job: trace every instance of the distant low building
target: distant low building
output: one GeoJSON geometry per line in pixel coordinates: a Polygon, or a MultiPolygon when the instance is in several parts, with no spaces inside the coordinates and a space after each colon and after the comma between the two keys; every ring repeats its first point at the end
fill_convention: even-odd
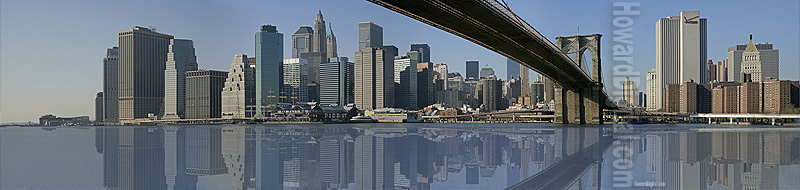
{"type": "Polygon", "coordinates": [[[43,126],[51,126],[72,125],[88,125],[89,123],[89,116],[67,117],[58,117],[51,114],[47,114],[39,118],[39,124],[43,126]]]}

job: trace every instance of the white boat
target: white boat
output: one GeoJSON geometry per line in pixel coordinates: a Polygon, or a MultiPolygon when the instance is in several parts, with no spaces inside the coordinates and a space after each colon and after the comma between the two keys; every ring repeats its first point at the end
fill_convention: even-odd
{"type": "Polygon", "coordinates": [[[372,123],[376,122],[376,120],[370,117],[366,116],[356,116],[349,120],[350,123],[372,123]]]}

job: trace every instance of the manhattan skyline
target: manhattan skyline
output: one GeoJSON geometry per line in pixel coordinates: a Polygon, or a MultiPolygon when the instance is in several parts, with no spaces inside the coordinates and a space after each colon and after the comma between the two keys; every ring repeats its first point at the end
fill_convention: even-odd
{"type": "MultiPolygon", "coordinates": [[[[476,44],[364,1],[335,2],[331,1],[275,1],[271,2],[241,1],[236,2],[206,1],[189,5],[184,2],[166,2],[155,8],[151,3],[88,1],[66,2],[56,1],[3,1],[0,5],[0,77],[0,122],[32,121],[46,113],[58,115],[93,115],[93,98],[95,93],[102,90],[102,59],[107,48],[117,46],[117,32],[136,26],[155,26],[159,32],[194,41],[198,63],[202,69],[228,70],[232,56],[238,54],[254,55],[253,34],[264,24],[275,25],[284,36],[284,57],[291,57],[290,34],[301,26],[313,26],[316,13],[321,10],[337,35],[339,57],[352,57],[357,48],[357,22],[372,22],[384,28],[384,44],[393,44],[402,52],[408,51],[411,43],[424,43],[431,46],[431,62],[448,64],[450,71],[466,74],[465,60],[480,60],[480,68],[487,64],[493,67],[497,76],[506,76],[506,58],[476,44]],[[122,15],[119,7],[129,10],[145,10],[149,14],[122,15]],[[37,6],[43,2],[51,4],[43,7],[37,6]]],[[[782,51],[780,66],[781,80],[798,80],[798,50],[800,52],[798,2],[778,2],[767,4],[749,4],[744,1],[730,1],[725,4],[735,6],[734,10],[772,10],[749,14],[728,11],[717,3],[690,4],[675,2],[642,2],[640,9],[641,15],[635,17],[633,30],[635,72],[640,72],[639,89],[645,89],[644,73],[655,66],[655,20],[686,10],[699,10],[703,18],[708,18],[708,58],[716,61],[726,58],[726,48],[736,44],[745,44],[752,33],[755,43],[769,42],[782,51]]],[[[510,1],[508,6],[552,41],[557,36],[575,35],[581,29],[581,34],[599,33],[604,35],[601,44],[605,83],[610,85],[614,65],[611,48],[613,33],[611,1],[584,3],[600,8],[588,10],[574,8],[574,2],[548,2],[548,9],[537,5],[538,1],[510,1]],[[562,12],[573,9],[584,13],[570,15],[562,12]]]]}

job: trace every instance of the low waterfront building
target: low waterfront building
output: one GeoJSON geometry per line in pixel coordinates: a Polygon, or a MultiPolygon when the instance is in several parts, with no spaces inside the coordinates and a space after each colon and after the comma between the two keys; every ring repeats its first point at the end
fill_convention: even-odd
{"type": "Polygon", "coordinates": [[[713,87],[712,97],[713,101],[712,107],[713,113],[737,113],[741,114],[776,113],[796,113],[796,108],[800,107],[800,81],[777,80],[768,78],[763,82],[735,83],[731,82],[723,83],[710,83],[713,87]]]}
{"type": "Polygon", "coordinates": [[[415,122],[419,122],[422,120],[420,116],[417,115],[417,113],[398,108],[382,108],[364,112],[365,116],[373,118],[379,122],[386,123],[394,123],[415,122]]]}

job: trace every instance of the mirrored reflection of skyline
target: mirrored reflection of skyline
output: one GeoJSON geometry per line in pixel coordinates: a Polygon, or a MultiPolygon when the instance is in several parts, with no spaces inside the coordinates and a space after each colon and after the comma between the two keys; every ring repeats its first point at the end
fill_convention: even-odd
{"type": "MultiPolygon", "coordinates": [[[[87,186],[78,189],[239,189],[503,189],[512,186],[522,189],[612,189],[615,182],[612,176],[614,161],[620,159],[631,162],[634,189],[786,189],[800,188],[800,130],[751,129],[745,130],[717,129],[654,128],[617,133],[607,128],[530,128],[508,127],[486,128],[448,127],[444,128],[404,127],[353,127],[342,125],[331,127],[264,127],[218,126],[111,127],[83,129],[58,128],[54,130],[0,129],[2,152],[0,189],[32,187],[21,182],[15,174],[29,176],[39,173],[62,171],[25,164],[46,162],[63,157],[101,157],[102,163],[89,162],[86,171],[70,171],[69,176],[101,172],[102,180],[82,182],[87,186]],[[44,146],[36,145],[36,139],[46,136],[60,142],[70,142],[60,138],[77,138],[76,135],[56,135],[69,133],[87,136],[93,143],[83,145],[95,152],[88,155],[59,151],[59,146],[75,146],[70,144],[44,146]],[[615,148],[629,149],[617,157],[614,153],[615,148]],[[12,145],[17,143],[28,143],[27,150],[12,145]],[[37,152],[50,156],[24,158],[37,152]],[[34,151],[11,158],[13,152],[34,151]],[[6,138],[13,134],[18,138],[6,138]]],[[[64,180],[39,180],[41,187],[58,187],[64,180]]]]}

